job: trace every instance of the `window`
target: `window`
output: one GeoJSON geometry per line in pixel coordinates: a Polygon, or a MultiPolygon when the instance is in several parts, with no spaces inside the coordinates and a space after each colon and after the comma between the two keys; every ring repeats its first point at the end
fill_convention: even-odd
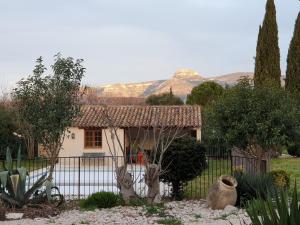
{"type": "Polygon", "coordinates": [[[85,138],[84,136],[85,144],[84,142],[85,148],[101,148],[102,146],[102,130],[100,129],[85,129],[85,138]]]}

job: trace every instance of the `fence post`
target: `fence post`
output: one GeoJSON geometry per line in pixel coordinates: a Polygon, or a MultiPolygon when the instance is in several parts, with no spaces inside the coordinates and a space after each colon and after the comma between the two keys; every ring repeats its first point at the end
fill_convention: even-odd
{"type": "Polygon", "coordinates": [[[81,185],[80,176],[80,171],[81,163],[80,165],[81,160],[79,156],[78,161],[78,197],[80,200],[80,183],[81,185]]]}

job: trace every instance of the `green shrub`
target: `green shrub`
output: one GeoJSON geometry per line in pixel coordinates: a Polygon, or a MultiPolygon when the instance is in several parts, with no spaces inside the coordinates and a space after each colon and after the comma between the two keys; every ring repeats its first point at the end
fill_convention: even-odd
{"type": "Polygon", "coordinates": [[[269,196],[274,196],[275,193],[277,189],[276,185],[274,184],[272,176],[269,174],[264,174],[256,175],[240,172],[235,172],[234,175],[235,179],[236,179],[238,184],[236,188],[238,196],[236,204],[240,206],[244,206],[248,203],[247,202],[251,200],[260,198],[265,199],[269,196]]]}
{"type": "Polygon", "coordinates": [[[297,157],[300,157],[300,144],[293,144],[289,146],[288,145],[287,150],[289,155],[297,157]]]}
{"type": "Polygon", "coordinates": [[[148,204],[147,199],[143,198],[134,198],[129,200],[129,204],[127,205],[135,207],[147,205],[148,204]]]}
{"type": "Polygon", "coordinates": [[[157,215],[161,217],[162,217],[166,216],[165,212],[165,208],[163,204],[158,204],[156,205],[147,205],[146,204],[145,209],[147,213],[147,215],[157,215]]]}
{"type": "Polygon", "coordinates": [[[122,198],[118,195],[111,192],[98,192],[89,196],[87,199],[83,200],[80,201],[80,206],[81,208],[89,210],[93,210],[97,208],[101,209],[102,208],[110,208],[123,204],[122,198]]]}
{"type": "Polygon", "coordinates": [[[290,185],[290,177],[288,173],[286,171],[282,170],[274,170],[270,172],[270,174],[272,178],[274,183],[278,188],[285,189],[289,189],[290,185]]]}
{"type": "Polygon", "coordinates": [[[261,199],[249,204],[249,207],[247,208],[247,212],[251,219],[253,225],[299,225],[300,217],[300,209],[299,200],[297,196],[297,189],[295,185],[291,200],[290,202],[288,196],[287,191],[281,190],[280,195],[276,194],[275,199],[269,198],[265,201],[261,199]]]}
{"type": "Polygon", "coordinates": [[[205,150],[204,146],[191,137],[186,137],[174,140],[165,153],[162,162],[162,171],[164,171],[160,177],[160,179],[164,182],[170,183],[172,186],[172,196],[177,200],[181,200],[183,197],[183,187],[184,183],[191,180],[200,175],[206,167],[206,163],[205,150]]]}

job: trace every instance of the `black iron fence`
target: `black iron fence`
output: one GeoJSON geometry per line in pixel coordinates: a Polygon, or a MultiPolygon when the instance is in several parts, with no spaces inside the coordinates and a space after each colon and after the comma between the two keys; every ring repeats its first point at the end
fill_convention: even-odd
{"type": "MultiPolygon", "coordinates": [[[[118,193],[118,189],[114,170],[116,162],[119,165],[123,164],[123,157],[119,157],[114,161],[112,156],[104,156],[102,157],[59,157],[55,167],[53,177],[54,184],[59,187],[61,193],[68,199],[73,199],[84,198],[93,193],[101,191],[108,191],[118,193]]],[[[207,164],[207,168],[196,178],[186,183],[184,187],[185,197],[190,198],[205,198],[209,188],[221,175],[231,175],[236,170],[241,170],[249,172],[254,172],[256,167],[256,159],[244,157],[234,157],[229,153],[224,154],[212,155],[206,156],[207,164]]],[[[32,160],[22,160],[21,165],[29,170],[29,177],[27,183],[28,187],[32,185],[39,177],[48,172],[49,164],[46,159],[36,159],[32,160]]],[[[145,167],[140,160],[135,163],[130,163],[128,169],[132,175],[134,180],[134,187],[137,193],[141,196],[145,196],[147,192],[147,187],[144,180],[145,167]]],[[[161,194],[165,197],[170,196],[172,190],[170,185],[166,183],[161,183],[161,194]]],[[[14,160],[14,169],[17,166],[14,160]]],[[[2,161],[2,166],[5,161],[2,161]]]]}

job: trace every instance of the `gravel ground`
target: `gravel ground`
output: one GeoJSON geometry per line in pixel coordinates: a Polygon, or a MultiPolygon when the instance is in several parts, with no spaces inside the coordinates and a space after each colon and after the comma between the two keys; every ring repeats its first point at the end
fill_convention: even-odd
{"type": "MultiPolygon", "coordinates": [[[[165,210],[163,215],[153,214],[149,214],[149,210],[144,207],[116,207],[109,209],[90,211],[71,210],[64,212],[58,216],[47,218],[26,219],[10,221],[2,221],[0,224],[11,225],[38,225],[47,224],[76,225],[80,224],[101,225],[115,224],[130,225],[137,225],[158,224],[159,220],[164,220],[168,218],[180,220],[182,224],[200,224],[207,225],[205,224],[218,225],[228,225],[232,224],[237,225],[247,225],[251,223],[249,218],[244,211],[230,206],[225,208],[225,210],[212,210],[208,209],[206,203],[203,201],[182,201],[180,202],[173,202],[165,203],[165,210]]],[[[174,222],[169,224],[174,224],[179,225],[180,223],[172,221],[174,222]]]]}

